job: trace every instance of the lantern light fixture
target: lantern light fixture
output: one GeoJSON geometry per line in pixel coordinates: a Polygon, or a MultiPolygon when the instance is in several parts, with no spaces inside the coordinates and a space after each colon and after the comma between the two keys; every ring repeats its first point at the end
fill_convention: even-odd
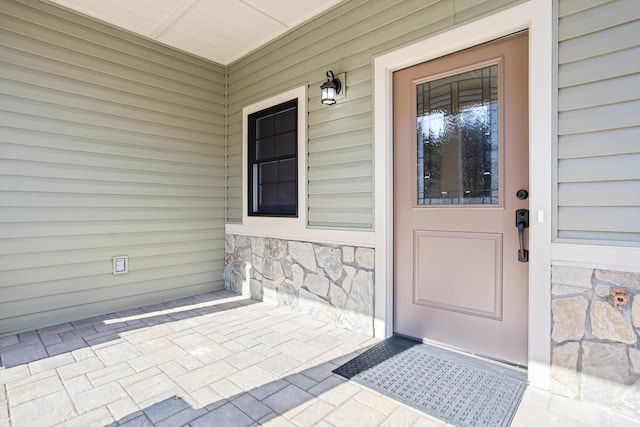
{"type": "Polygon", "coordinates": [[[326,72],[327,81],[321,85],[321,100],[322,104],[331,105],[336,103],[336,95],[341,94],[342,85],[341,80],[335,77],[333,71],[330,70],[326,72]]]}

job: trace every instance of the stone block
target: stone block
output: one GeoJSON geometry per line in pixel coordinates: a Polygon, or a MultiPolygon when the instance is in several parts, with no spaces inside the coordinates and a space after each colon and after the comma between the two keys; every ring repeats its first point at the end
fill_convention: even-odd
{"type": "Polygon", "coordinates": [[[143,410],[145,414],[154,425],[156,425],[161,421],[166,419],[187,408],[191,408],[189,404],[180,397],[175,395],[171,397],[157,402],[143,410]]]}
{"type": "Polygon", "coordinates": [[[293,279],[293,285],[295,289],[301,289],[299,288],[303,285],[304,277],[304,270],[297,264],[293,264],[291,267],[293,279]]]}
{"type": "Polygon", "coordinates": [[[593,273],[593,269],[588,268],[561,266],[552,266],[552,283],[557,284],[590,289],[592,288],[592,284],[591,280],[593,273]]]}
{"type": "Polygon", "coordinates": [[[295,241],[291,241],[289,244],[289,252],[293,259],[299,264],[306,269],[312,272],[316,272],[317,265],[312,243],[304,243],[295,241]]]}
{"type": "Polygon", "coordinates": [[[373,269],[375,264],[375,253],[373,249],[369,248],[357,248],[355,253],[355,257],[357,265],[362,268],[369,269],[373,269]]]}
{"type": "Polygon", "coordinates": [[[261,281],[262,283],[263,290],[264,289],[277,289],[277,287],[276,283],[271,280],[265,278],[261,281]]]}
{"type": "Polygon", "coordinates": [[[127,397],[127,394],[120,384],[116,382],[97,387],[73,397],[74,404],[80,413],[84,413],[101,407],[121,399],[127,397]]]}
{"type": "Polygon", "coordinates": [[[586,310],[588,303],[586,299],[582,297],[574,297],[570,298],[558,299],[552,301],[552,310],[553,322],[552,339],[556,342],[560,343],[569,340],[580,340],[584,336],[585,328],[586,310]]]}
{"type": "Polygon", "coordinates": [[[348,277],[352,278],[356,276],[357,270],[356,268],[350,266],[344,265],[343,268],[347,276],[348,277]]]}
{"type": "Polygon", "coordinates": [[[262,301],[263,299],[263,295],[261,282],[257,280],[251,278],[250,283],[250,297],[255,300],[262,301]]]}
{"type": "Polygon", "coordinates": [[[342,288],[347,294],[350,293],[353,281],[354,280],[350,277],[345,277],[343,280],[342,284],[342,288]]]}
{"type": "Polygon", "coordinates": [[[65,380],[94,371],[101,369],[105,367],[103,363],[96,357],[92,357],[94,358],[85,359],[73,364],[66,365],[58,368],[58,373],[61,379],[65,380]]]}
{"type": "Polygon", "coordinates": [[[235,254],[225,254],[225,258],[224,260],[225,266],[231,265],[231,264],[237,260],[235,254]]]}
{"type": "Polygon", "coordinates": [[[1,352],[0,357],[1,358],[3,367],[8,368],[31,362],[45,358],[48,356],[46,349],[41,343],[35,343],[28,343],[30,344],[12,346],[7,350],[1,352]]]}
{"type": "Polygon", "coordinates": [[[94,350],[99,359],[107,366],[114,365],[127,360],[135,358],[142,355],[134,346],[127,342],[122,342],[111,345],[98,348],[94,350]]]}
{"type": "Polygon", "coordinates": [[[231,234],[225,234],[225,253],[229,254],[234,252],[235,250],[235,239],[233,235],[231,234]]]}
{"type": "Polygon", "coordinates": [[[286,279],[293,279],[292,265],[291,261],[286,258],[284,258],[281,262],[282,268],[286,279]]]}
{"type": "Polygon", "coordinates": [[[295,288],[291,283],[284,281],[278,288],[278,301],[279,305],[286,307],[288,309],[295,311],[298,307],[298,301],[295,288]]]}
{"type": "Polygon", "coordinates": [[[56,375],[45,377],[41,375],[37,377],[31,377],[29,382],[22,382],[22,384],[16,385],[10,385],[7,389],[7,393],[12,405],[17,406],[59,391],[64,390],[64,386],[58,377],[56,375]]]}
{"type": "Polygon", "coordinates": [[[334,284],[331,284],[330,289],[330,301],[333,306],[340,308],[344,308],[346,305],[348,296],[342,288],[334,284]]]}
{"type": "Polygon", "coordinates": [[[225,289],[237,293],[241,293],[243,280],[241,270],[241,262],[237,262],[225,267],[223,272],[225,284],[225,289]]]}
{"type": "Polygon", "coordinates": [[[613,287],[624,287],[640,291],[640,273],[636,272],[625,272],[606,270],[596,270],[595,271],[595,279],[613,285],[613,287]]]}
{"type": "Polygon", "coordinates": [[[252,419],[231,403],[227,403],[219,407],[190,422],[189,425],[193,427],[227,426],[247,426],[252,425],[252,419]]]}
{"type": "Polygon", "coordinates": [[[325,277],[315,274],[309,274],[304,281],[304,284],[310,292],[325,298],[328,294],[330,281],[325,277]]]}
{"type": "Polygon", "coordinates": [[[264,259],[263,257],[262,269],[262,273],[265,279],[273,280],[273,261],[270,257],[265,257],[264,259]]]}
{"type": "Polygon", "coordinates": [[[299,297],[298,304],[298,311],[304,313],[321,320],[332,322],[337,319],[337,315],[334,307],[333,307],[325,300],[312,293],[307,291],[302,287],[298,292],[299,297]]]}
{"type": "Polygon", "coordinates": [[[287,254],[287,243],[285,240],[277,239],[266,239],[265,245],[266,249],[266,254],[267,256],[279,261],[284,259],[287,254]]]}
{"type": "Polygon", "coordinates": [[[640,375],[640,349],[635,348],[633,347],[629,347],[628,352],[629,350],[629,358],[630,362],[631,370],[632,373],[640,375]]]}
{"type": "Polygon", "coordinates": [[[251,260],[251,264],[253,269],[262,275],[263,273],[263,258],[255,255],[252,255],[251,260]]]}
{"type": "Polygon", "coordinates": [[[341,250],[338,248],[323,246],[315,246],[315,250],[316,258],[318,262],[318,266],[322,267],[329,277],[334,281],[338,280],[342,274],[343,267],[341,259],[342,257],[341,250]]]}
{"type": "Polygon", "coordinates": [[[3,348],[11,346],[19,343],[19,341],[18,336],[14,334],[15,335],[4,336],[6,337],[0,337],[0,348],[3,348]]]}
{"type": "Polygon", "coordinates": [[[611,288],[610,286],[599,284],[598,283],[595,287],[595,295],[601,298],[607,298],[610,296],[611,288]]]}
{"type": "Polygon", "coordinates": [[[373,277],[371,272],[360,270],[354,278],[348,300],[347,309],[368,315],[373,315],[373,277]]]}
{"type": "Polygon", "coordinates": [[[41,340],[39,334],[35,331],[28,331],[30,332],[19,333],[18,336],[20,343],[25,344],[36,344],[41,343],[41,340]]]}
{"type": "Polygon", "coordinates": [[[46,346],[47,353],[51,356],[68,353],[78,349],[85,348],[87,344],[83,338],[79,337],[74,338],[50,345],[46,346]]]}
{"type": "Polygon", "coordinates": [[[241,235],[235,235],[235,246],[238,247],[250,247],[251,238],[249,236],[241,235]]]}
{"type": "Polygon", "coordinates": [[[282,265],[280,261],[273,261],[272,266],[272,279],[277,285],[281,283],[281,282],[285,280],[285,277],[282,265]]]}
{"type": "Polygon", "coordinates": [[[610,344],[594,342],[582,342],[583,351],[582,360],[582,398],[588,402],[595,403],[602,405],[608,405],[616,403],[618,394],[624,387],[625,383],[629,381],[629,365],[627,355],[626,346],[622,344],[610,344]]]}
{"type": "Polygon", "coordinates": [[[251,237],[251,250],[253,255],[256,255],[260,257],[264,257],[265,255],[265,239],[261,237],[251,237]]]}
{"type": "Polygon", "coordinates": [[[66,391],[59,391],[30,401],[12,408],[11,419],[12,425],[17,426],[32,426],[43,425],[43,421],[48,425],[57,425],[78,415],[66,391]]]}
{"type": "Polygon", "coordinates": [[[617,309],[607,302],[600,300],[596,300],[592,302],[591,315],[591,324],[593,336],[600,339],[620,342],[634,345],[637,341],[637,337],[631,325],[622,312],[617,309]]]}
{"type": "Polygon", "coordinates": [[[552,283],[551,293],[555,296],[563,296],[575,294],[583,294],[591,291],[591,288],[578,287],[566,285],[552,283]]]}
{"type": "Polygon", "coordinates": [[[251,253],[251,249],[248,247],[243,247],[245,248],[240,248],[236,250],[237,258],[238,260],[243,262],[246,263],[250,263],[252,258],[251,253]]]}
{"type": "Polygon", "coordinates": [[[551,384],[551,392],[572,398],[579,396],[578,360],[580,348],[580,344],[576,342],[569,343],[552,348],[551,384]]]}
{"type": "Polygon", "coordinates": [[[633,296],[632,307],[632,320],[634,327],[639,328],[640,328],[640,294],[637,294],[633,296]]]}
{"type": "Polygon", "coordinates": [[[343,262],[348,263],[353,263],[355,259],[355,248],[350,246],[343,246],[342,249],[342,258],[343,262]]]}

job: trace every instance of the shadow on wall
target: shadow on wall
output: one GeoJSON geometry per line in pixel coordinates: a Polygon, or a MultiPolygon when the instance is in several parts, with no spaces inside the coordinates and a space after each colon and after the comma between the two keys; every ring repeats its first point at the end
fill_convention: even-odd
{"type": "Polygon", "coordinates": [[[349,245],[332,245],[230,234],[225,234],[225,289],[249,295],[254,299],[275,303],[296,312],[307,314],[334,325],[372,336],[374,320],[374,249],[349,245]]]}

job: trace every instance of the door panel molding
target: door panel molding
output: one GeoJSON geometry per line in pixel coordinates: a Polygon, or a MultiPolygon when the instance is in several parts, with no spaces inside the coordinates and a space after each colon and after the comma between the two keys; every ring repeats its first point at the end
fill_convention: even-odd
{"type": "Polygon", "coordinates": [[[502,309],[503,279],[502,274],[503,238],[502,234],[496,233],[460,232],[420,230],[414,230],[414,268],[413,303],[433,308],[497,320],[502,320],[502,309]],[[467,272],[466,283],[471,285],[459,290],[456,285],[447,280],[448,271],[438,271],[438,267],[444,265],[445,259],[450,257],[453,252],[460,260],[460,268],[467,272]],[[477,254],[482,254],[483,258],[479,259],[477,254]],[[482,270],[480,274],[474,266],[482,270]],[[451,303],[452,295],[456,303],[451,303]],[[477,274],[471,273],[472,268],[477,274]]]}

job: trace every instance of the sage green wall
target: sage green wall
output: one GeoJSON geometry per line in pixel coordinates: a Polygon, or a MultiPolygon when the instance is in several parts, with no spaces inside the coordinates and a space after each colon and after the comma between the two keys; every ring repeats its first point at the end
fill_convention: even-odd
{"type": "Polygon", "coordinates": [[[225,68],[176,51],[66,11],[45,2],[0,0],[0,267],[0,335],[222,288],[223,284],[225,176],[225,68]],[[129,255],[129,274],[112,275],[112,256],[129,255]]]}
{"type": "Polygon", "coordinates": [[[347,227],[372,229],[374,204],[373,183],[372,109],[372,60],[374,56],[424,38],[430,35],[521,2],[516,0],[446,0],[436,1],[414,0],[353,0],[345,3],[229,66],[228,119],[228,222],[241,222],[242,108],[279,93],[305,84],[309,84],[308,117],[308,221],[310,225],[337,228],[347,227]],[[332,107],[322,106],[319,99],[319,86],[325,79],[325,72],[329,69],[337,73],[346,72],[347,98],[332,107]]]}
{"type": "MultiPolygon", "coordinates": [[[[523,0],[351,0],[225,68],[176,51],[42,2],[0,0],[0,334],[23,330],[221,288],[224,251],[225,194],[225,164],[228,184],[228,221],[241,220],[241,108],[299,85],[309,85],[308,124],[308,216],[310,225],[370,229],[373,223],[372,60],[375,56],[512,5],[523,0]],[[319,87],[327,70],[347,73],[347,99],[329,108],[319,104],[319,87]],[[111,276],[111,256],[125,254],[130,257],[130,273],[111,276]],[[225,160],[225,134],[228,138],[228,156],[225,160]]],[[[558,236],[588,242],[595,241],[640,242],[640,92],[640,9],[636,0],[559,0],[558,93],[558,236]]]]}
{"type": "Polygon", "coordinates": [[[558,63],[558,216],[557,225],[559,238],[587,242],[599,241],[640,245],[640,2],[636,0],[560,0],[558,6],[558,63]]]}

